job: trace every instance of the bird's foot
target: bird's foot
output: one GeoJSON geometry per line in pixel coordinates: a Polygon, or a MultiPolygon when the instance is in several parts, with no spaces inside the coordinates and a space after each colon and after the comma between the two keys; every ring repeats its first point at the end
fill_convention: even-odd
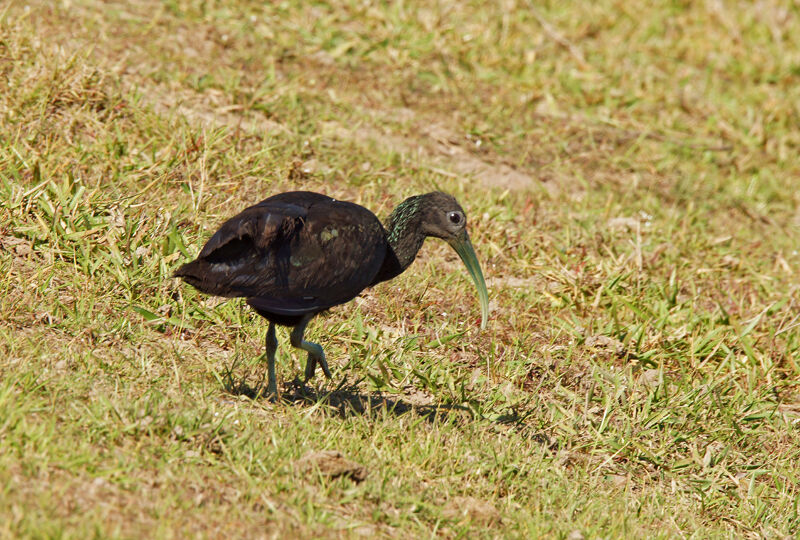
{"type": "Polygon", "coordinates": [[[322,371],[328,379],[332,378],[331,371],[328,367],[328,362],[325,358],[325,353],[317,355],[313,353],[308,353],[308,360],[306,360],[305,380],[303,382],[307,382],[314,377],[317,370],[317,363],[322,369],[322,371]]]}
{"type": "Polygon", "coordinates": [[[332,375],[329,369],[324,353],[322,353],[315,359],[320,365],[327,379],[331,379],[332,375]]]}
{"type": "Polygon", "coordinates": [[[277,403],[280,399],[280,395],[278,391],[277,384],[275,384],[275,381],[269,381],[267,385],[266,391],[264,392],[263,397],[268,401],[272,403],[277,403]]]}
{"type": "Polygon", "coordinates": [[[307,382],[314,377],[317,363],[321,367],[326,378],[331,379],[332,375],[329,369],[324,353],[319,354],[309,353],[304,374],[305,378],[304,382],[307,382]]]}
{"type": "Polygon", "coordinates": [[[317,361],[315,356],[310,352],[307,357],[307,361],[304,373],[304,377],[303,384],[307,383],[310,379],[314,377],[316,368],[316,363],[317,361]]]}

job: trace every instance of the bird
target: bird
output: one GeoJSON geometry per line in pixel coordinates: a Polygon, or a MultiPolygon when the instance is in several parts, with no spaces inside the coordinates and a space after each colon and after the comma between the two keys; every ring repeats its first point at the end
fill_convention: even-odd
{"type": "Polygon", "coordinates": [[[173,274],[203,293],[225,297],[243,297],[251,308],[269,322],[265,343],[267,366],[267,394],[273,399],[278,397],[275,360],[277,350],[276,325],[290,327],[291,346],[307,352],[304,384],[314,376],[318,363],[328,380],[331,375],[322,346],[304,339],[305,328],[317,314],[353,299],[365,289],[398,276],[412,264],[427,237],[444,239],[459,255],[478,290],[482,316],[480,329],[485,329],[488,316],[488,294],[482,271],[469,237],[465,212],[453,196],[439,191],[408,197],[394,208],[384,226],[375,214],[363,206],[309,191],[294,191],[277,194],[245,209],[222,224],[206,243],[195,260],[182,265],[173,274]]]}

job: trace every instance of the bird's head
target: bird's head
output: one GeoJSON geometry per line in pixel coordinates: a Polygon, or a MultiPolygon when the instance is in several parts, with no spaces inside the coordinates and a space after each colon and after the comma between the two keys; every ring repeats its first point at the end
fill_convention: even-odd
{"type": "Polygon", "coordinates": [[[464,211],[453,196],[440,192],[434,192],[421,196],[420,209],[422,230],[425,235],[440,238],[448,241],[461,235],[466,231],[467,220],[464,211]]]}
{"type": "Polygon", "coordinates": [[[420,196],[418,201],[421,227],[424,235],[440,238],[449,243],[461,258],[478,290],[482,313],[481,328],[485,328],[488,317],[488,293],[482,272],[467,231],[467,219],[464,211],[453,196],[440,192],[434,192],[420,196]]]}

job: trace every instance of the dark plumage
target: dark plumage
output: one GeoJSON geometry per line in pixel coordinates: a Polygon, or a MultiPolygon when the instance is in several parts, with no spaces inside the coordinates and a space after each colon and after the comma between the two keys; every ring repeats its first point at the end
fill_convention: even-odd
{"type": "Polygon", "coordinates": [[[411,264],[427,236],[443,237],[460,254],[478,288],[482,309],[482,328],[488,313],[488,297],[482,274],[466,231],[466,216],[453,196],[437,192],[407,198],[392,213],[385,228],[374,214],[362,206],[310,192],[289,192],[276,195],[248,208],[224,223],[205,245],[197,259],[180,267],[174,274],[204,293],[227,297],[245,297],[249,305],[270,322],[266,340],[268,367],[268,392],[277,396],[277,386],[274,367],[277,344],[274,325],[291,326],[291,345],[307,351],[306,380],[313,376],[318,362],[327,377],[331,376],[321,346],[302,340],[306,325],[319,312],[353,299],[365,288],[397,276],[411,264]]]}

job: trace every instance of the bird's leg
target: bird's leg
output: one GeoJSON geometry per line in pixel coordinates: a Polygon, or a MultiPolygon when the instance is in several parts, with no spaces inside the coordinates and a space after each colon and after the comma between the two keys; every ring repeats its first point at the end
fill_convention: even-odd
{"type": "Polygon", "coordinates": [[[267,360],[267,372],[268,377],[267,392],[271,399],[276,399],[278,396],[278,392],[275,365],[275,357],[278,345],[274,324],[270,322],[266,336],[265,344],[267,360]]]}
{"type": "Polygon", "coordinates": [[[303,339],[304,332],[307,325],[314,315],[310,314],[305,316],[298,325],[294,327],[290,335],[290,339],[291,343],[294,347],[302,349],[308,352],[304,383],[314,376],[317,362],[320,364],[326,377],[330,378],[332,377],[326,361],[323,349],[320,345],[303,339]]]}

